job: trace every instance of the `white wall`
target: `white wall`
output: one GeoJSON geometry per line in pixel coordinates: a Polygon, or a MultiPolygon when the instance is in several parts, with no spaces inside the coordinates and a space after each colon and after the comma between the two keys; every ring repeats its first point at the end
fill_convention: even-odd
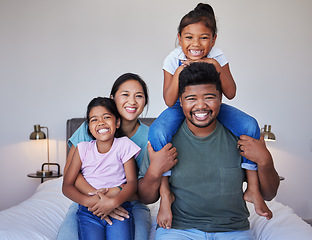
{"type": "MultiPolygon", "coordinates": [[[[107,96],[114,80],[121,74],[128,71],[138,73],[147,81],[150,90],[151,102],[147,116],[156,117],[165,107],[162,98],[162,62],[165,57],[175,46],[176,30],[180,18],[198,3],[193,0],[150,1],[138,0],[111,1],[95,0],[0,0],[0,103],[1,120],[0,133],[0,158],[1,164],[0,209],[4,209],[20,202],[31,196],[41,180],[28,178],[26,175],[39,169],[41,164],[46,161],[46,143],[30,142],[29,137],[35,123],[48,126],[50,130],[50,160],[65,165],[65,123],[68,118],[83,116],[88,102],[95,96],[107,96]]],[[[231,1],[219,0],[209,1],[214,8],[217,16],[219,30],[217,44],[228,56],[233,74],[238,86],[237,97],[230,103],[258,118],[260,126],[271,124],[278,141],[268,145],[273,155],[278,172],[287,179],[281,183],[277,199],[295,209],[296,213],[304,218],[312,218],[312,195],[311,184],[312,154],[311,150],[312,132],[311,125],[312,113],[310,92],[312,88],[310,58],[312,51],[312,35],[310,23],[312,22],[312,2],[308,0],[291,1],[287,0],[264,1],[242,0],[231,1]]]]}

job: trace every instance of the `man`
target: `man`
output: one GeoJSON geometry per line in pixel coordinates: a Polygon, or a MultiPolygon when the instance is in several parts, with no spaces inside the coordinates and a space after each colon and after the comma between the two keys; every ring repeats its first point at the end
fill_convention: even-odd
{"type": "MultiPolygon", "coordinates": [[[[239,140],[216,120],[222,100],[221,84],[218,73],[212,64],[202,63],[193,63],[181,72],[179,78],[179,96],[182,108],[186,119],[172,140],[173,147],[177,149],[179,161],[172,169],[172,173],[169,179],[170,188],[175,198],[172,207],[173,220],[171,229],[157,228],[156,239],[253,239],[249,226],[248,218],[249,214],[243,196],[242,185],[244,178],[244,173],[241,167],[241,158],[240,154],[257,163],[261,193],[266,200],[270,200],[275,196],[279,183],[279,178],[274,168],[272,159],[262,140],[256,140],[243,135],[239,140]],[[243,152],[238,152],[237,143],[243,152]]],[[[145,156],[140,169],[139,192],[140,199],[146,203],[155,202],[159,197],[159,188],[161,180],[161,175],[166,170],[166,163],[158,161],[154,156],[150,156],[152,160],[149,167],[149,157],[145,156]]],[[[149,146],[149,155],[155,154],[149,146]]],[[[175,161],[170,159],[168,165],[175,161]]]]}

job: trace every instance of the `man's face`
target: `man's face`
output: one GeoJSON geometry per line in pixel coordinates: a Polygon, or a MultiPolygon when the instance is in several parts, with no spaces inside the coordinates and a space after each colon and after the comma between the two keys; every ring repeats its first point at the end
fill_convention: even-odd
{"type": "Polygon", "coordinates": [[[180,98],[181,106],[185,115],[188,126],[194,135],[202,135],[199,133],[208,131],[208,133],[213,131],[216,125],[216,119],[220,109],[222,95],[217,90],[215,85],[211,84],[204,84],[202,85],[193,85],[185,87],[185,91],[180,98]]]}

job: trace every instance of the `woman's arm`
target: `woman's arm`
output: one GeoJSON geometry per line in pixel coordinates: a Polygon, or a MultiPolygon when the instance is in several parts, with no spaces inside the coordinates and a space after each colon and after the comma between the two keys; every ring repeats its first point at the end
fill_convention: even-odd
{"type": "Polygon", "coordinates": [[[77,148],[72,155],[72,158],[70,163],[66,170],[66,172],[64,175],[63,183],[63,187],[62,189],[65,196],[79,204],[80,204],[87,207],[91,207],[95,205],[98,201],[98,196],[88,196],[80,192],[74,185],[81,168],[81,160],[77,148]]]}
{"type": "Polygon", "coordinates": [[[114,196],[107,196],[99,192],[100,200],[95,206],[90,209],[95,215],[103,217],[102,218],[102,219],[112,212],[114,209],[118,207],[129,199],[136,193],[137,189],[137,178],[135,164],[135,160],[133,156],[132,158],[125,163],[124,164],[124,168],[127,182],[119,193],[114,196]]]}
{"type": "Polygon", "coordinates": [[[245,135],[242,135],[238,141],[238,147],[240,144],[240,149],[242,150],[241,155],[254,162],[258,164],[258,174],[260,186],[260,190],[262,195],[265,200],[270,201],[276,196],[280,181],[278,174],[275,169],[272,157],[266,146],[262,135],[259,140],[253,138],[245,135]]]}

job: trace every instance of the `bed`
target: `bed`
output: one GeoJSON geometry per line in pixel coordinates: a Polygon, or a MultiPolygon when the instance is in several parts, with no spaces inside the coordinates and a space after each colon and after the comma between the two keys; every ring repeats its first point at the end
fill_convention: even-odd
{"type": "MultiPolygon", "coordinates": [[[[37,240],[52,240],[56,239],[57,233],[69,206],[73,203],[62,194],[62,178],[47,181],[39,185],[33,196],[18,205],[0,212],[0,240],[22,240],[26,239],[37,240]]],[[[246,203],[250,213],[250,217],[251,229],[256,239],[261,240],[291,240],[295,239],[302,240],[312,240],[312,227],[296,215],[292,209],[274,200],[267,203],[274,215],[272,219],[268,221],[264,218],[257,215],[252,204],[246,203]]],[[[150,205],[152,225],[151,226],[150,240],[154,239],[156,224],[156,219],[159,202],[150,205]]],[[[80,125],[83,120],[82,118],[75,118],[67,121],[67,137],[71,136],[74,130],[80,125]]],[[[149,118],[140,120],[149,125],[154,120],[149,118]]]]}

